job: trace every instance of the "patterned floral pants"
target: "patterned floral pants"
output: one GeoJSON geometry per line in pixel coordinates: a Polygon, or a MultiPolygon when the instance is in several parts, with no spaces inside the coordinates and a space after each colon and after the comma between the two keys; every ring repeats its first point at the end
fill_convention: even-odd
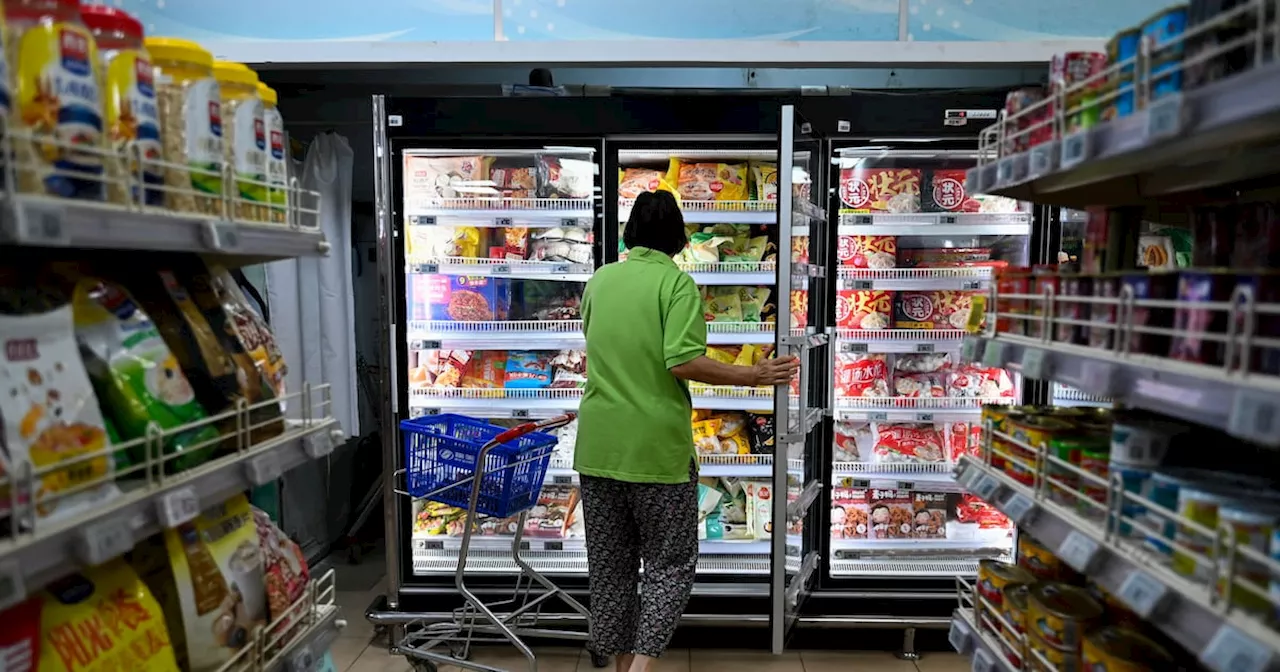
{"type": "Polygon", "coordinates": [[[604,656],[632,653],[658,658],[664,653],[688,601],[694,581],[698,554],[697,527],[697,463],[691,465],[690,483],[675,484],[629,483],[601,477],[581,476],[581,486],[589,567],[591,626],[589,649],[604,656]],[[642,559],[645,572],[640,573],[642,559]]]}

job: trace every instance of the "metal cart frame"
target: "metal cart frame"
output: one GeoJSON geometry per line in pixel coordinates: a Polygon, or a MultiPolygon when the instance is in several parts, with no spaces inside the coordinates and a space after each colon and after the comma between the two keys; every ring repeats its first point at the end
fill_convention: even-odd
{"type": "MultiPolygon", "coordinates": [[[[486,604],[467,587],[465,576],[471,539],[479,516],[477,509],[485,470],[485,458],[497,445],[517,439],[533,431],[558,428],[573,421],[575,414],[567,414],[540,421],[525,423],[500,433],[481,447],[477,456],[475,472],[470,476],[415,498],[430,500],[433,496],[471,481],[471,488],[455,577],[455,585],[465,601],[464,606],[454,609],[452,622],[427,623],[419,620],[405,624],[404,637],[390,648],[393,654],[404,655],[417,672],[436,672],[438,664],[447,664],[481,672],[507,672],[502,669],[468,661],[473,642],[509,642],[528,659],[528,672],[537,672],[537,659],[531,648],[521,640],[521,636],[584,641],[589,639],[590,615],[589,610],[522,559],[520,553],[524,527],[532,502],[521,512],[511,547],[513,560],[520,570],[512,598],[486,604]],[[536,628],[543,604],[556,596],[584,617],[589,631],[536,628]],[[450,653],[432,651],[442,645],[446,645],[450,653]],[[494,609],[511,609],[500,616],[494,609]],[[535,595],[535,584],[543,590],[535,595]]],[[[518,461],[503,467],[510,469],[548,456],[539,456],[518,461]]],[[[593,663],[602,667],[600,657],[593,653],[593,663]]],[[[400,494],[413,497],[409,492],[396,490],[400,494]]]]}

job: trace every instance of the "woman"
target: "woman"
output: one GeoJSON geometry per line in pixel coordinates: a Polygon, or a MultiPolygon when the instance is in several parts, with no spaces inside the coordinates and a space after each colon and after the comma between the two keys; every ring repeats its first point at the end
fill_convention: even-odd
{"type": "Polygon", "coordinates": [[[691,430],[691,400],[686,381],[739,386],[787,385],[800,364],[795,358],[767,359],[754,366],[729,366],[706,357],[706,328],[701,294],[690,276],[679,270],[672,258],[688,244],[679,206],[670,192],[642,193],[635,203],[623,234],[630,258],[600,269],[588,283],[582,301],[589,376],[581,406],[575,462],[581,481],[589,565],[592,623],[590,648],[598,654],[616,656],[616,671],[644,672],[664,652],[688,600],[697,566],[697,460],[691,430]]]}

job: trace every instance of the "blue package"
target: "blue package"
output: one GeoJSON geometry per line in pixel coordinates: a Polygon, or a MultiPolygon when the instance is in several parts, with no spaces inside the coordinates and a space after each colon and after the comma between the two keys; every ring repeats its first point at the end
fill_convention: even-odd
{"type": "Polygon", "coordinates": [[[1174,42],[1184,34],[1187,26],[1188,12],[1188,5],[1178,5],[1161,11],[1143,24],[1141,30],[1142,39],[1150,44],[1151,62],[1150,70],[1151,84],[1151,101],[1182,91],[1182,63],[1184,51],[1184,43],[1180,41],[1174,42]]]}
{"type": "Polygon", "coordinates": [[[504,385],[505,389],[540,389],[549,387],[552,380],[552,353],[547,351],[509,351],[507,360],[504,385]]]}
{"type": "Polygon", "coordinates": [[[427,286],[430,320],[467,322],[507,320],[510,312],[512,285],[510,279],[479,276],[453,276],[433,275],[427,278],[427,286]]]}

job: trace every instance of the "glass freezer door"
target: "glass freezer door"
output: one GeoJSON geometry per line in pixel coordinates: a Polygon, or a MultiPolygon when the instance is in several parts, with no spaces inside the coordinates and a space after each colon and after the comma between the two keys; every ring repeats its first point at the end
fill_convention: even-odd
{"type": "Polygon", "coordinates": [[[774,493],[786,493],[786,498],[775,497],[772,512],[771,621],[773,653],[782,653],[819,563],[815,535],[818,518],[816,504],[823,490],[816,458],[827,403],[824,376],[830,356],[825,312],[818,308],[825,305],[826,213],[817,203],[825,202],[825,168],[822,161],[821,141],[793,105],[781,107],[778,183],[779,262],[777,266],[778,311],[775,350],[779,356],[792,355],[800,357],[801,370],[790,386],[778,386],[773,394],[776,441],[773,480],[774,493]]]}

